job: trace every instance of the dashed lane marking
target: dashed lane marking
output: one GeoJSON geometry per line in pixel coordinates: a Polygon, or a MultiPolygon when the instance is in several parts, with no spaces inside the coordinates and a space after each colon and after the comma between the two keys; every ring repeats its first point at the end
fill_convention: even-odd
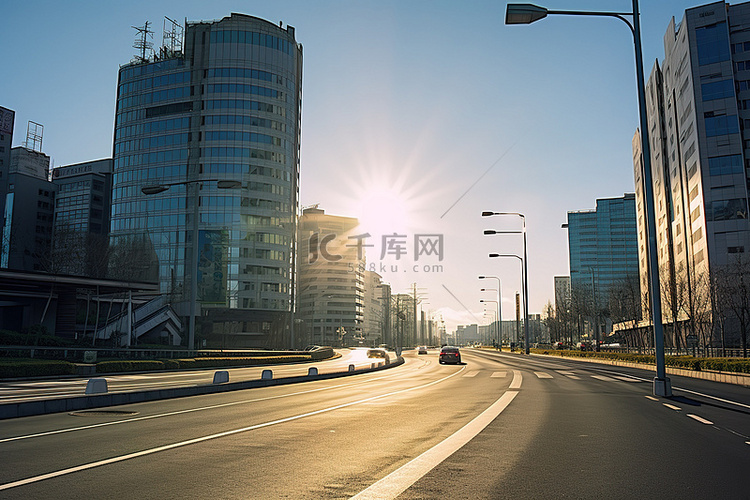
{"type": "Polygon", "coordinates": [[[645,398],[646,398],[653,401],[659,401],[658,398],[652,396],[646,395],[645,398]]]}
{"type": "Polygon", "coordinates": [[[687,414],[687,416],[701,423],[708,425],[713,425],[713,422],[710,421],[699,416],[692,414],[687,414]]]}
{"type": "Polygon", "coordinates": [[[549,379],[553,378],[553,376],[545,372],[534,372],[534,373],[538,378],[543,379],[549,379]]]}
{"type": "Polygon", "coordinates": [[[677,406],[666,403],[662,403],[664,406],[670,409],[677,411],[681,411],[681,408],[677,406]]]}
{"type": "Polygon", "coordinates": [[[463,377],[476,377],[474,376],[478,375],[479,371],[471,371],[473,372],[469,372],[463,375],[463,377]]]}
{"type": "Polygon", "coordinates": [[[607,382],[616,381],[616,379],[609,377],[601,375],[592,375],[591,377],[598,380],[607,382]]]}
{"type": "Polygon", "coordinates": [[[506,377],[507,373],[506,371],[500,371],[496,372],[493,372],[490,377],[493,378],[502,378],[506,377]]]}

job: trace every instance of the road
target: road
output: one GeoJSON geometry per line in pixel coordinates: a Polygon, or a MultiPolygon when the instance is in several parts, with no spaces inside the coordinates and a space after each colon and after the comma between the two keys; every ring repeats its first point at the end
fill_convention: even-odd
{"type": "MultiPolygon", "coordinates": [[[[287,365],[245,367],[246,368],[219,368],[165,372],[122,374],[108,374],[70,378],[51,378],[40,380],[0,381],[0,404],[80,396],[84,394],[88,380],[93,377],[106,378],[109,393],[203,385],[212,383],[213,375],[216,370],[229,370],[230,381],[235,382],[259,379],[263,370],[272,369],[274,378],[301,376],[305,375],[310,367],[316,367],[320,373],[347,371],[349,365],[354,364],[356,368],[368,367],[374,362],[383,361],[378,359],[369,359],[366,355],[367,349],[342,349],[337,352],[342,356],[332,359],[309,363],[299,363],[287,365]]],[[[390,352],[391,359],[395,359],[395,353],[390,352]]]]}
{"type": "Polygon", "coordinates": [[[652,398],[650,372],[556,359],[463,349],[463,365],[438,365],[435,350],[426,355],[406,354],[406,364],[393,369],[343,378],[114,407],[109,409],[133,414],[85,413],[81,416],[55,414],[6,420],[0,424],[0,498],[352,498],[548,498],[748,498],[750,494],[750,391],[733,386],[673,377],[675,399],[652,398]]]}

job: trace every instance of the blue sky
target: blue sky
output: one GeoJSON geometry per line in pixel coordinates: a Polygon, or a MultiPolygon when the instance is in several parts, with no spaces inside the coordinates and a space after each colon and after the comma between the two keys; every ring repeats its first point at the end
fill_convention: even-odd
{"type": "MultiPolygon", "coordinates": [[[[478,291],[495,283],[478,281],[480,274],[499,276],[503,283],[503,318],[512,319],[513,293],[520,288],[519,264],[515,259],[489,260],[487,253],[522,253],[518,235],[482,236],[482,229],[518,229],[518,218],[481,219],[482,210],[525,213],[528,229],[530,312],[539,312],[553,296],[553,275],[568,275],[567,236],[561,227],[568,211],[595,208],[595,199],[633,192],[631,139],[638,124],[633,40],[625,24],[615,19],[553,16],[528,26],[504,26],[505,2],[397,0],[391,1],[299,0],[249,1],[143,1],[115,2],[26,0],[4,3],[0,46],[4,47],[0,84],[0,106],[16,110],[15,146],[23,142],[29,119],[45,125],[43,149],[57,166],[111,156],[117,69],[133,57],[134,27],[151,20],[155,30],[155,46],[160,45],[163,16],[178,20],[212,20],[239,12],[294,26],[298,42],[304,46],[301,204],[318,204],[328,213],[372,219],[373,202],[401,208],[397,214],[382,209],[379,226],[373,227],[369,263],[387,265],[382,277],[400,291],[416,281],[425,300],[425,308],[440,312],[448,324],[484,322],[480,298],[495,300],[494,294],[478,291]],[[381,234],[407,234],[410,245],[414,234],[443,234],[444,248],[441,271],[415,272],[413,254],[398,261],[380,258],[381,234]]],[[[671,16],[679,23],[685,10],[701,3],[651,0],[640,5],[646,79],[656,58],[663,58],[663,38],[671,16]]],[[[540,4],[550,9],[629,11],[630,1],[551,0],[540,4]]]]}

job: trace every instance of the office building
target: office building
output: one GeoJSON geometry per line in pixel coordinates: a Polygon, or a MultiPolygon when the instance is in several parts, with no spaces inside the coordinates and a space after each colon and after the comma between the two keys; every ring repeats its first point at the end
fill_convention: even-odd
{"type": "Polygon", "coordinates": [[[145,51],[119,69],[113,157],[114,167],[110,239],[114,250],[135,260],[154,257],[157,276],[138,276],[142,279],[158,279],[161,291],[184,319],[196,347],[288,347],[290,342],[294,280],[294,243],[298,197],[301,108],[302,46],[295,41],[295,29],[238,13],[216,21],[185,22],[184,38],[148,57],[145,51]]]}
{"type": "Polygon", "coordinates": [[[360,224],[356,218],[329,215],[316,206],[304,209],[299,221],[298,239],[299,243],[297,310],[297,317],[305,327],[299,333],[310,344],[337,346],[341,345],[358,344],[363,334],[365,282],[364,255],[361,239],[356,238],[355,228],[360,224]]]}
{"type": "MultiPolygon", "coordinates": [[[[711,335],[711,316],[713,312],[711,285],[716,283],[716,271],[747,259],[745,255],[750,249],[750,226],[748,222],[748,178],[750,138],[746,135],[750,125],[750,3],[730,5],[720,1],[686,10],[682,22],[670,21],[664,39],[664,60],[654,64],[646,90],[656,222],[657,247],[660,272],[663,320],[665,324],[684,325],[694,334],[702,333],[701,345],[719,341],[716,329],[711,335]]],[[[642,292],[648,282],[642,181],[642,152],[634,144],[634,167],[638,197],[639,257],[642,292]]],[[[680,347],[680,328],[667,328],[667,346],[680,347]]]]}
{"type": "Polygon", "coordinates": [[[375,346],[383,342],[383,333],[385,330],[384,324],[386,319],[384,310],[386,306],[382,278],[379,274],[373,271],[365,269],[363,273],[364,281],[363,316],[362,342],[364,345],[375,346]]]}
{"type": "Polygon", "coordinates": [[[571,306],[586,310],[586,314],[595,325],[599,325],[599,332],[611,330],[611,323],[604,313],[610,300],[611,292],[638,276],[637,240],[635,194],[628,193],[621,197],[596,199],[596,210],[570,211],[567,215],[567,221],[569,252],[571,306]]]}
{"type": "Polygon", "coordinates": [[[0,267],[15,270],[49,272],[54,272],[56,263],[52,253],[52,234],[56,186],[49,179],[50,158],[42,152],[20,146],[11,149],[10,163],[7,175],[7,191],[4,197],[4,216],[2,232],[2,246],[0,254],[0,267]]]}
{"type": "Polygon", "coordinates": [[[53,245],[59,266],[57,272],[64,274],[103,278],[107,272],[109,222],[112,172],[113,159],[103,159],[53,168],[52,173],[52,181],[56,187],[56,196],[54,210],[53,245]]]}

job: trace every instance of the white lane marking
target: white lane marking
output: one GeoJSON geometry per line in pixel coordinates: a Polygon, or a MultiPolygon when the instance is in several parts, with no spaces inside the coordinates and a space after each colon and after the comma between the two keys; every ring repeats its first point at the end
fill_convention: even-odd
{"type": "MultiPolygon", "coordinates": [[[[688,393],[703,397],[709,398],[717,401],[750,409],[750,405],[741,403],[734,401],[725,399],[699,392],[690,390],[674,386],[672,388],[673,391],[679,391],[688,393]]],[[[648,379],[626,374],[625,375],[644,382],[652,382],[654,379],[648,379]]],[[[606,370],[601,370],[610,373],[620,373],[606,370]]]]}
{"type": "Polygon", "coordinates": [[[638,383],[641,381],[632,377],[624,376],[614,376],[614,378],[619,380],[631,383],[638,383]]]}
{"type": "Polygon", "coordinates": [[[163,451],[186,446],[250,431],[325,413],[340,409],[381,399],[411,391],[416,391],[442,382],[460,373],[466,368],[462,367],[459,371],[447,376],[429,383],[388,393],[317,410],[272,421],[204,436],[188,440],[115,457],[49,473],[0,485],[0,491],[57,477],[97,467],[157,453],[163,451]]]}
{"type": "Polygon", "coordinates": [[[646,398],[653,401],[659,401],[659,399],[655,397],[647,395],[644,397],[646,398]]]}
{"type": "Polygon", "coordinates": [[[576,380],[581,380],[581,377],[574,375],[567,375],[567,379],[568,378],[576,380]]]}
{"type": "Polygon", "coordinates": [[[615,381],[616,379],[609,377],[601,375],[592,375],[591,377],[598,380],[610,382],[611,381],[615,381]]]}
{"type": "Polygon", "coordinates": [[[712,422],[701,417],[693,414],[687,414],[687,416],[701,423],[708,425],[713,425],[713,422],[712,422]]]}
{"type": "Polygon", "coordinates": [[[500,371],[496,372],[493,372],[490,377],[493,378],[502,378],[506,377],[507,373],[506,371],[500,371]]]}
{"type": "Polygon", "coordinates": [[[666,403],[661,403],[666,407],[676,411],[681,411],[681,407],[680,407],[666,403]]]}
{"type": "Polygon", "coordinates": [[[43,432],[0,439],[0,443],[64,433],[85,430],[112,425],[116,425],[140,421],[195,412],[258,402],[289,397],[345,387],[351,387],[377,381],[404,375],[402,374],[391,374],[363,381],[349,383],[286,394],[219,404],[146,416],[125,419],[69,428],[43,432]]]}
{"type": "Polygon", "coordinates": [[[520,389],[522,382],[523,377],[522,376],[521,372],[517,370],[513,370],[513,378],[511,383],[509,387],[509,389],[513,390],[514,389],[520,389]]]}
{"type": "Polygon", "coordinates": [[[479,371],[471,371],[473,372],[469,372],[463,375],[463,377],[476,377],[474,376],[478,375],[479,371]]]}
{"type": "Polygon", "coordinates": [[[558,373],[566,376],[575,375],[576,373],[577,372],[568,371],[556,370],[557,372],[558,373]]]}
{"type": "Polygon", "coordinates": [[[543,379],[549,379],[553,378],[552,375],[549,374],[545,372],[534,372],[534,373],[538,378],[543,379]]]}
{"type": "Polygon", "coordinates": [[[390,474],[386,476],[351,498],[353,500],[373,500],[394,499],[476,436],[480,432],[490,424],[512,401],[518,393],[517,391],[506,391],[502,396],[483,412],[455,433],[390,474]]]}

